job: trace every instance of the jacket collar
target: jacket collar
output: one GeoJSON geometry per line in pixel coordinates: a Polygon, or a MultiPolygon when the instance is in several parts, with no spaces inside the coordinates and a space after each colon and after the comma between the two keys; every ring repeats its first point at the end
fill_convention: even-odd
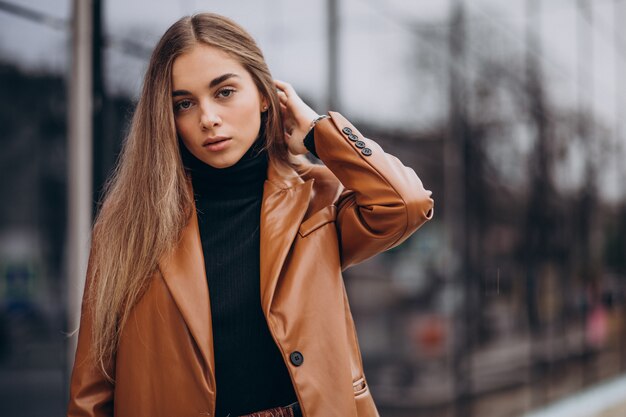
{"type": "MultiPolygon", "coordinates": [[[[312,188],[313,180],[304,181],[293,169],[283,168],[270,159],[268,165],[267,178],[264,184],[260,221],[260,283],[262,309],[267,318],[283,264],[307,209],[312,188]]],[[[180,312],[201,352],[207,366],[207,378],[214,378],[215,371],[211,314],[209,293],[195,205],[194,202],[191,219],[183,229],[179,242],[173,250],[160,259],[159,268],[169,290],[180,312]]],[[[187,186],[192,187],[190,180],[187,186]]]]}

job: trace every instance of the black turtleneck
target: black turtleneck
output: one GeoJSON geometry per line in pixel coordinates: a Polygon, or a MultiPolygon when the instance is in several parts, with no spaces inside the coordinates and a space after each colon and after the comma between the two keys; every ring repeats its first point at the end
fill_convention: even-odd
{"type": "MultiPolygon", "coordinates": [[[[215,358],[216,394],[216,417],[237,416],[275,407],[289,405],[297,400],[285,362],[269,331],[260,303],[260,212],[268,162],[266,150],[262,150],[265,140],[264,130],[263,125],[255,142],[237,163],[229,167],[221,169],[214,168],[193,156],[183,144],[179,142],[184,165],[191,174],[210,297],[215,358]]],[[[311,145],[313,135],[311,131],[306,146],[315,149],[311,145]]]]}

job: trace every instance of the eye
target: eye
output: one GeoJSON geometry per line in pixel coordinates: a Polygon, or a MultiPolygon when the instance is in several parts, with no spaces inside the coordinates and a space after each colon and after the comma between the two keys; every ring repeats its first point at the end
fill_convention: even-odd
{"type": "Polygon", "coordinates": [[[189,100],[182,100],[177,103],[174,106],[175,111],[181,111],[189,109],[192,105],[191,101],[189,100]]]}
{"type": "Polygon", "coordinates": [[[231,96],[235,91],[235,89],[233,88],[222,88],[224,89],[220,89],[217,93],[217,96],[220,98],[227,98],[231,96]]]}

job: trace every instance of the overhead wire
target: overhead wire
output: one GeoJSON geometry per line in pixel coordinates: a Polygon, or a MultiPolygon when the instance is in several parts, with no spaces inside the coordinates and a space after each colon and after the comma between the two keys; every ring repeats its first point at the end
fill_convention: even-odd
{"type": "MultiPolygon", "coordinates": [[[[0,12],[4,12],[9,15],[13,16],[60,31],[67,32],[71,29],[72,19],[66,19],[50,15],[35,9],[2,0],[0,0],[0,12]]],[[[116,49],[130,56],[143,60],[147,60],[150,56],[152,48],[130,39],[114,37],[105,34],[103,41],[103,46],[116,49]]]]}
{"type": "Polygon", "coordinates": [[[56,30],[67,30],[69,23],[64,19],[49,15],[46,14],[37,10],[20,5],[4,1],[0,1],[0,11],[4,12],[8,14],[22,18],[29,21],[47,26],[56,30]]]}

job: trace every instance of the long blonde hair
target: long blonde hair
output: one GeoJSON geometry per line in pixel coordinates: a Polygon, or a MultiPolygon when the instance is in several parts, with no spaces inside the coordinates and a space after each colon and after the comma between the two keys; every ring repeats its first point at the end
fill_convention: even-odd
{"type": "Polygon", "coordinates": [[[233,21],[215,14],[203,13],[181,18],[166,31],[153,51],[146,73],[142,90],[117,166],[105,186],[105,195],[101,209],[94,224],[85,298],[93,324],[93,359],[111,382],[107,369],[116,352],[120,334],[133,307],[147,288],[162,255],[173,249],[190,217],[193,203],[180,153],[172,108],[171,89],[171,73],[174,60],[197,43],[203,43],[222,49],[240,62],[250,74],[262,96],[267,99],[269,106],[265,128],[267,153],[280,167],[299,166],[298,160],[292,159],[283,140],[283,126],[278,98],[271,75],[261,51],[249,34],[233,21]]]}

